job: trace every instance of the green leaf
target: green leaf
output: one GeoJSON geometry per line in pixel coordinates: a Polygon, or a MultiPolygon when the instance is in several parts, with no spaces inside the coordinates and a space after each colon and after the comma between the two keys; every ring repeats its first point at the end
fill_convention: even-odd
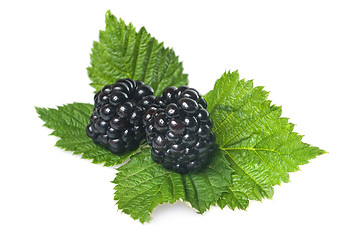
{"type": "Polygon", "coordinates": [[[215,204],[222,194],[227,191],[227,187],[231,185],[232,179],[231,175],[233,171],[229,166],[222,151],[216,151],[213,158],[212,157],[211,162],[207,169],[202,172],[198,173],[193,173],[187,174],[182,176],[185,186],[185,190],[186,194],[185,200],[189,202],[193,208],[197,209],[199,213],[205,212],[211,205],[215,204]]]}
{"type": "Polygon", "coordinates": [[[318,148],[302,142],[302,136],[292,131],[294,125],[288,122],[287,118],[280,117],[282,112],[281,107],[273,105],[267,100],[268,94],[262,87],[253,87],[253,81],[240,80],[238,71],[225,73],[216,83],[214,89],[205,96],[214,126],[213,129],[216,135],[216,141],[233,171],[233,184],[217,203],[222,209],[225,205],[231,208],[246,209],[249,200],[256,200],[260,201],[264,198],[273,198],[273,186],[289,181],[289,172],[299,171],[299,165],[307,164],[311,159],[326,152],[318,148]]]}
{"type": "Polygon", "coordinates": [[[131,160],[126,164],[118,168],[118,172],[116,177],[113,182],[116,184],[115,189],[115,199],[118,205],[118,208],[135,219],[139,219],[141,223],[151,221],[151,213],[157,205],[164,203],[173,203],[181,199],[188,201],[195,208],[202,214],[211,205],[215,204],[218,199],[231,183],[231,170],[223,160],[220,152],[216,153],[216,156],[212,161],[209,167],[204,172],[187,175],[182,175],[167,170],[152,161],[150,148],[143,148],[141,152],[131,157],[131,160]]]}
{"type": "Polygon", "coordinates": [[[151,148],[145,148],[138,154],[134,155],[128,163],[118,168],[118,172],[116,177],[113,182],[116,184],[115,189],[115,199],[117,202],[118,208],[135,219],[139,219],[141,223],[151,221],[151,214],[154,208],[159,204],[169,202],[167,203],[172,203],[184,197],[184,187],[182,183],[181,175],[173,172],[170,172],[159,166],[151,159],[151,148]]]}
{"type": "Polygon", "coordinates": [[[91,159],[93,163],[99,164],[103,163],[105,167],[120,164],[138,151],[136,150],[124,154],[120,156],[115,155],[93,143],[92,139],[89,138],[86,133],[86,127],[89,122],[89,117],[93,110],[93,105],[82,103],[74,103],[62,106],[61,106],[56,109],[48,108],[40,108],[36,107],[36,110],[40,118],[46,123],[43,125],[55,131],[50,134],[61,138],[57,141],[56,146],[67,151],[72,151],[78,155],[82,154],[82,158],[87,159],[91,159]]]}
{"type": "Polygon", "coordinates": [[[183,74],[183,67],[172,49],[165,48],[163,43],[160,43],[148,33],[144,27],[137,32],[131,23],[127,25],[122,19],[117,19],[109,10],[106,14],[106,27],[104,31],[100,31],[99,38],[99,42],[94,42],[91,55],[91,65],[88,69],[88,75],[92,81],[91,85],[98,91],[108,84],[112,84],[117,80],[123,78],[130,78],[143,81],[154,89],[155,95],[159,95],[167,86],[179,86],[188,84],[187,74],[183,74]]]}

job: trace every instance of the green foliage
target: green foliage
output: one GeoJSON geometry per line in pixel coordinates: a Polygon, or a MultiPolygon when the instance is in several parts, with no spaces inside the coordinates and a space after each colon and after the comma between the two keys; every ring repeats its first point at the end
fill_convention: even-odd
{"type": "MultiPolygon", "coordinates": [[[[253,82],[240,79],[237,71],[224,73],[216,82],[214,89],[205,95],[212,121],[218,147],[212,157],[210,165],[202,172],[183,175],[168,171],[151,160],[151,148],[145,147],[118,156],[94,144],[85,132],[94,105],[82,103],[75,103],[61,106],[56,109],[48,108],[35,108],[40,118],[45,122],[44,126],[54,130],[51,134],[60,138],[55,145],[96,163],[111,166],[121,164],[130,157],[129,162],[119,167],[116,177],[113,182],[115,186],[115,199],[120,210],[143,223],[151,220],[151,214],[157,205],[165,203],[173,203],[179,200],[189,202],[199,213],[203,213],[213,204],[223,208],[227,206],[232,209],[246,209],[250,200],[260,200],[273,197],[273,186],[289,181],[289,172],[299,171],[299,166],[326,152],[302,142],[302,136],[292,131],[294,126],[285,118],[281,118],[281,107],[273,105],[267,100],[268,94],[262,87],[253,87],[253,82]]],[[[166,48],[142,28],[137,33],[132,24],[126,25],[123,20],[119,20],[108,11],[106,17],[106,30],[100,31],[99,42],[94,42],[91,57],[91,65],[88,69],[88,74],[96,91],[97,91],[121,78],[130,78],[143,81],[153,87],[156,96],[169,86],[188,85],[187,75],[183,73],[183,68],[173,50],[166,48]]]]}
{"type": "Polygon", "coordinates": [[[118,208],[135,219],[139,219],[141,222],[150,221],[152,212],[157,205],[164,203],[173,203],[180,199],[190,202],[192,206],[202,213],[211,205],[215,204],[218,199],[231,183],[231,170],[226,163],[220,153],[216,154],[208,168],[203,172],[184,175],[169,171],[154,162],[151,158],[151,148],[143,148],[140,153],[133,155],[128,163],[118,168],[118,172],[116,177],[113,182],[115,185],[115,199],[117,202],[118,208]]]}
{"type": "Polygon", "coordinates": [[[135,80],[140,80],[151,86],[155,90],[155,95],[159,95],[167,86],[179,86],[188,84],[187,74],[183,74],[183,70],[182,63],[178,61],[178,58],[172,49],[165,48],[163,43],[160,43],[149,34],[143,26],[138,32],[131,23],[127,25],[122,19],[117,19],[109,10],[106,14],[106,29],[99,34],[99,42],[94,42],[91,55],[91,67],[88,68],[88,75],[92,81],[91,85],[98,91],[106,85],[114,83],[117,80],[123,78],[131,78],[135,80]]]}
{"type": "Polygon", "coordinates": [[[227,191],[227,187],[231,184],[232,180],[231,175],[233,171],[229,166],[222,151],[217,151],[212,158],[209,166],[206,170],[199,173],[193,173],[187,174],[182,176],[185,186],[186,196],[184,200],[188,201],[193,208],[197,209],[199,213],[205,212],[210,206],[215,204],[222,194],[227,191]]]}
{"type": "Polygon", "coordinates": [[[89,122],[89,118],[93,109],[93,105],[82,103],[75,103],[61,106],[56,109],[48,108],[35,108],[40,118],[46,123],[43,125],[55,131],[50,134],[61,138],[57,141],[56,146],[67,151],[72,151],[78,155],[82,154],[82,158],[87,159],[91,159],[93,163],[99,164],[103,163],[106,166],[111,166],[123,163],[127,159],[137,151],[129,152],[120,156],[114,154],[104,149],[93,143],[92,139],[89,138],[86,133],[86,127],[89,122]]]}
{"type": "Polygon", "coordinates": [[[248,205],[248,200],[260,200],[264,198],[271,198],[273,194],[273,186],[289,180],[289,172],[299,171],[299,165],[306,164],[311,159],[326,152],[316,147],[313,147],[301,141],[302,137],[293,131],[293,124],[289,123],[287,118],[281,118],[281,107],[273,105],[267,100],[268,92],[264,91],[262,87],[253,87],[253,82],[239,79],[238,71],[225,73],[216,83],[213,90],[208,93],[205,97],[208,103],[208,109],[214,124],[213,129],[216,135],[219,148],[225,155],[228,163],[234,171],[233,177],[233,184],[217,203],[222,208],[226,205],[232,209],[236,208],[245,209],[248,205]]]}
{"type": "Polygon", "coordinates": [[[119,168],[117,175],[113,182],[116,184],[115,189],[115,199],[117,202],[118,208],[135,219],[139,219],[142,223],[151,219],[151,213],[158,204],[167,203],[173,203],[179,199],[184,198],[185,192],[182,180],[181,175],[173,172],[170,172],[159,166],[151,159],[151,148],[145,148],[139,153],[133,156],[129,162],[119,168]]]}

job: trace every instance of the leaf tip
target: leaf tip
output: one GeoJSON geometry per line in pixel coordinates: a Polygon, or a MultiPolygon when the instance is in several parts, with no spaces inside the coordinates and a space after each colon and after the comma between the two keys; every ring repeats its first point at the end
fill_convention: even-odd
{"type": "Polygon", "coordinates": [[[36,112],[40,115],[42,114],[45,109],[45,108],[34,106],[36,107],[34,107],[36,112]]]}
{"type": "Polygon", "coordinates": [[[105,16],[107,18],[113,16],[113,14],[112,14],[110,9],[106,11],[105,16]]]}
{"type": "Polygon", "coordinates": [[[319,155],[329,154],[330,153],[325,150],[319,149],[319,155]]]}

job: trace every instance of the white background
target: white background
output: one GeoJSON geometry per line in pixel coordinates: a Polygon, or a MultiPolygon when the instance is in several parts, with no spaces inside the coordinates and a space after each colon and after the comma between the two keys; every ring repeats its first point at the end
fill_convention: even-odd
{"type": "Polygon", "coordinates": [[[213,239],[359,239],[358,177],[358,129],[359,31],[359,8],[356,1],[217,1],[48,1],[0,1],[0,73],[1,93],[0,142],[0,239],[213,239]],[[214,207],[201,216],[181,201],[173,205],[163,205],[154,210],[152,222],[144,225],[117,210],[113,198],[114,186],[111,182],[117,170],[93,164],[54,147],[56,140],[35,113],[34,106],[51,107],[73,102],[92,102],[92,90],[86,69],[89,65],[92,42],[98,39],[98,31],[104,28],[104,14],[109,9],[127,22],[132,22],[138,29],[143,25],[156,38],[174,49],[184,63],[185,72],[189,74],[190,84],[205,94],[225,70],[239,70],[241,77],[255,80],[255,85],[265,87],[274,103],[283,106],[283,115],[296,124],[295,131],[305,135],[304,141],[327,150],[329,154],[321,156],[302,167],[300,172],[292,173],[290,183],[275,187],[274,199],[251,203],[247,211],[235,211],[214,207]]]}

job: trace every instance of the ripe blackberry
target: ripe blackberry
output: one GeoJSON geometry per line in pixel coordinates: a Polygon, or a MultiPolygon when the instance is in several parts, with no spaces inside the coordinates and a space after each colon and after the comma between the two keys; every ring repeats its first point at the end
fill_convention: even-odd
{"type": "Polygon", "coordinates": [[[132,150],[138,147],[140,142],[145,136],[145,131],[142,124],[142,117],[149,105],[153,103],[155,99],[153,89],[149,86],[140,81],[135,81],[131,79],[119,79],[116,83],[106,86],[101,90],[95,94],[94,99],[95,106],[88,125],[86,129],[87,135],[96,143],[106,148],[112,152],[118,154],[128,150],[132,150]]]}
{"type": "Polygon", "coordinates": [[[146,140],[152,147],[152,158],[155,162],[163,165],[166,169],[177,172],[182,174],[195,171],[199,171],[208,165],[210,157],[214,150],[215,140],[215,136],[212,130],[212,122],[209,115],[206,102],[195,89],[182,86],[178,88],[174,87],[169,87],[164,90],[162,95],[158,96],[153,104],[151,104],[146,112],[143,116],[143,122],[146,132],[146,140]]]}

